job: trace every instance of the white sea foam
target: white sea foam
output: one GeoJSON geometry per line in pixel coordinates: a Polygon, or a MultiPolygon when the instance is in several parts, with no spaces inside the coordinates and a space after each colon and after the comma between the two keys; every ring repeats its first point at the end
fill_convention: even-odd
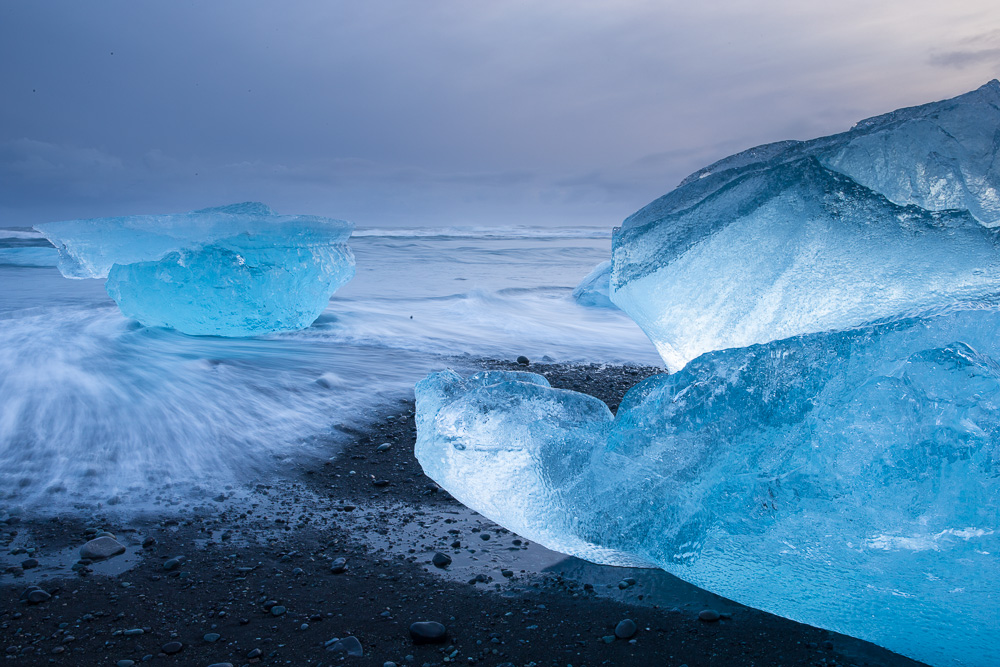
{"type": "Polygon", "coordinates": [[[218,486],[278,474],[302,457],[335,455],[340,425],[358,427],[387,405],[412,395],[412,385],[427,373],[444,366],[461,367],[479,357],[513,358],[523,353],[533,360],[658,363],[657,353],[639,329],[622,312],[583,308],[570,298],[571,288],[610,251],[608,239],[530,236],[444,237],[432,229],[426,236],[365,236],[351,241],[357,255],[358,277],[335,296],[314,326],[300,332],[236,341],[140,327],[122,317],[98,280],[66,281],[54,267],[0,265],[0,444],[0,506],[23,505],[36,511],[66,511],[75,506],[121,498],[122,506],[139,507],[152,490],[171,486],[178,493],[193,484],[218,486]]]}

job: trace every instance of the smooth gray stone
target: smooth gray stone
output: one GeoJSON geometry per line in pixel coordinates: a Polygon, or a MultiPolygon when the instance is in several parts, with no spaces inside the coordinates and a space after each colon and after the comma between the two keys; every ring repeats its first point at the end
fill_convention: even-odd
{"type": "Polygon", "coordinates": [[[125,553],[126,548],[112,537],[104,536],[92,540],[86,543],[80,550],[80,555],[82,559],[97,560],[101,560],[109,558],[125,553]]]}
{"type": "Polygon", "coordinates": [[[615,636],[621,639],[629,639],[635,635],[637,631],[637,626],[635,622],[630,619],[625,619],[618,623],[615,629],[615,636]]]}
{"type": "Polygon", "coordinates": [[[333,652],[342,652],[351,657],[363,657],[363,649],[358,639],[352,636],[348,636],[331,642],[327,642],[327,650],[333,652]]]}
{"type": "Polygon", "coordinates": [[[410,635],[415,644],[442,643],[446,640],[447,632],[446,628],[443,624],[432,621],[414,622],[409,628],[410,635]]]}

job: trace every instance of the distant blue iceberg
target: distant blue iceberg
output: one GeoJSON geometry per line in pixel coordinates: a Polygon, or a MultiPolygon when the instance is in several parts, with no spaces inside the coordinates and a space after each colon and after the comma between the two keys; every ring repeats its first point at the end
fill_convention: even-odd
{"type": "Polygon", "coordinates": [[[994,665],[1000,638],[1000,561],[1000,311],[989,308],[801,337],[704,355],[676,374],[654,376],[629,391],[615,416],[596,398],[550,387],[541,375],[493,371],[464,379],[450,371],[431,375],[416,386],[418,435],[415,453],[425,472],[466,505],[523,536],[555,550],[597,562],[624,565],[654,565],[713,592],[766,611],[861,638],[933,665],[994,665]]]}
{"type": "Polygon", "coordinates": [[[35,226],[59,251],[59,270],[68,278],[107,278],[107,292],[117,302],[123,314],[149,326],[171,327],[187,334],[238,337],[306,328],[322,313],[332,294],[354,276],[354,257],[347,244],[353,226],[347,222],[314,216],[279,215],[261,203],[244,203],[174,215],[133,216],[47,223],[35,226]]]}
{"type": "Polygon", "coordinates": [[[878,319],[964,301],[1000,291],[1000,141],[1000,83],[994,80],[977,90],[949,100],[901,110],[863,121],[847,132],[806,142],[790,141],[756,147],[720,161],[687,177],[676,189],[629,217],[613,235],[612,300],[644,329],[672,371],[705,352],[767,342],[805,333],[842,329],[878,319]]]}

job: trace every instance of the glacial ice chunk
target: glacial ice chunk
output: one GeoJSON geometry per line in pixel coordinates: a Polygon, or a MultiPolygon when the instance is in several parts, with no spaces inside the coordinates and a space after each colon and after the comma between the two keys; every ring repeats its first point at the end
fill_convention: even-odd
{"type": "Polygon", "coordinates": [[[612,265],[611,261],[606,261],[598,264],[579,284],[572,292],[572,297],[580,304],[588,307],[617,308],[610,298],[609,294],[612,265]]]}
{"type": "Polygon", "coordinates": [[[148,326],[170,327],[189,334],[239,337],[307,327],[320,315],[333,293],[354,276],[354,257],[346,243],[352,231],[351,223],[315,216],[278,215],[262,203],[245,203],[182,214],[108,218],[47,223],[35,226],[59,251],[59,270],[68,278],[107,278],[106,289],[124,314],[148,326]]]}
{"type": "Polygon", "coordinates": [[[767,342],[805,333],[842,329],[902,313],[916,313],[932,306],[962,302],[1000,291],[1000,254],[997,228],[1000,223],[1000,82],[994,80],[977,90],[949,100],[901,110],[863,121],[847,132],[806,142],[789,141],[757,147],[720,161],[691,175],[674,190],[629,217],[614,233],[611,299],[644,329],[672,371],[705,352],[767,342]]]}
{"type": "Polygon", "coordinates": [[[558,551],[605,564],[653,564],[703,588],[759,609],[868,640],[931,665],[992,666],[1000,636],[1000,370],[1000,309],[988,308],[913,318],[841,332],[812,334],[752,347],[706,353],[675,374],[652,376],[629,391],[614,418],[596,398],[549,387],[539,375],[483,373],[464,380],[452,372],[435,373],[416,385],[418,435],[415,452],[425,472],[461,502],[519,534],[558,551]]]}

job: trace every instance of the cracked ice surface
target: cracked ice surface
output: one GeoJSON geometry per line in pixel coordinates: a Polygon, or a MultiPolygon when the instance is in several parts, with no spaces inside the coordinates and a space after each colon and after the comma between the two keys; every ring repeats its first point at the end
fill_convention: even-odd
{"type": "Polygon", "coordinates": [[[767,342],[801,334],[847,328],[883,318],[961,302],[1000,291],[1000,255],[996,228],[1000,223],[1000,83],[995,80],[976,90],[950,100],[900,110],[863,121],[847,132],[806,142],[789,141],[752,148],[694,173],[672,191],[628,218],[614,234],[611,299],[644,329],[672,371],[705,352],[767,342]]]}
{"type": "Polygon", "coordinates": [[[465,504],[519,534],[564,553],[608,564],[651,563],[712,592],[773,613],[861,638],[934,665],[993,665],[1000,636],[1000,534],[1000,310],[986,306],[832,333],[815,334],[704,355],[676,374],[653,376],[628,392],[615,418],[597,398],[549,387],[543,377],[527,373],[489,372],[464,379],[450,371],[434,374],[417,384],[417,456],[426,473],[465,504]]]}
{"type": "Polygon", "coordinates": [[[189,334],[240,337],[307,327],[321,314],[333,293],[354,276],[354,257],[346,243],[353,227],[350,223],[321,217],[279,215],[261,203],[247,203],[171,215],[133,216],[47,223],[35,226],[59,251],[59,269],[67,278],[107,278],[106,289],[124,314],[146,325],[169,327],[189,334]]]}

